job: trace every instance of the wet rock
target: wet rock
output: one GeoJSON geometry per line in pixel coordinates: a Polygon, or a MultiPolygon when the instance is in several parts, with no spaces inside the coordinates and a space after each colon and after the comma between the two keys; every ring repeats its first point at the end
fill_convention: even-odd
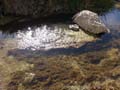
{"type": "Polygon", "coordinates": [[[72,24],[74,25],[69,25],[69,28],[74,31],[79,31],[79,26],[76,24],[72,24]]]}
{"type": "Polygon", "coordinates": [[[104,24],[103,22],[102,24],[102,22],[97,14],[88,10],[84,10],[80,12],[75,15],[74,15],[73,19],[74,23],[78,24],[83,30],[84,28],[84,31],[92,34],[101,34],[109,32],[109,30],[104,24]]]}

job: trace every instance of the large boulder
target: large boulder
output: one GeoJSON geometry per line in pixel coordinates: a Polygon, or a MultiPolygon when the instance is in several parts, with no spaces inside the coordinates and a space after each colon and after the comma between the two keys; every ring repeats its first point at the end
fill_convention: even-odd
{"type": "Polygon", "coordinates": [[[80,12],[73,16],[73,19],[74,23],[75,23],[81,27],[85,32],[88,32],[92,34],[99,34],[106,33],[110,31],[105,25],[104,22],[103,24],[98,15],[98,14],[95,13],[88,10],[84,10],[80,12]]]}

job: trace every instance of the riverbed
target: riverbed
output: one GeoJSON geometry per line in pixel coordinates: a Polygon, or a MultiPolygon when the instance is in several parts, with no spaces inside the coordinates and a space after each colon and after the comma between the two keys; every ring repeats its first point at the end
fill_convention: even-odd
{"type": "Polygon", "coordinates": [[[105,34],[100,37],[90,36],[92,35],[85,34],[82,30],[78,32],[74,31],[68,29],[68,25],[74,23],[65,23],[61,22],[57,23],[48,23],[33,25],[28,26],[21,29],[15,30],[11,33],[9,29],[5,31],[1,29],[0,34],[0,69],[2,84],[0,84],[1,87],[6,90],[119,90],[120,88],[120,51],[120,10],[115,8],[101,15],[100,17],[103,22],[110,29],[110,33],[105,34]]]}

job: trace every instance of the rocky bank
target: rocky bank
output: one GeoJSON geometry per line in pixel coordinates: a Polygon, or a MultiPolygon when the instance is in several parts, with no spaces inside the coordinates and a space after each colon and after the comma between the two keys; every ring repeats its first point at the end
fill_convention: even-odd
{"type": "Polygon", "coordinates": [[[36,16],[34,17],[38,16],[36,17],[43,16],[47,16],[55,14],[72,14],[84,9],[89,9],[94,11],[105,11],[112,7],[113,5],[113,1],[115,0],[99,0],[101,1],[92,0],[92,2],[89,0],[1,0],[0,3],[0,12],[7,14],[23,15],[36,16]],[[97,5],[101,3],[101,6],[97,5]],[[104,6],[104,10],[103,9],[104,6]]]}

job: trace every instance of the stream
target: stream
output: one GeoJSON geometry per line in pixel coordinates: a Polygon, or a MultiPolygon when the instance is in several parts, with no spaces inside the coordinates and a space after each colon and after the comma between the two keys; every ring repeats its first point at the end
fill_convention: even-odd
{"type": "Polygon", "coordinates": [[[65,23],[54,23],[50,24],[50,23],[43,24],[26,27],[20,30],[16,30],[16,32],[10,33],[9,30],[5,32],[1,30],[0,33],[0,35],[1,47],[6,48],[12,48],[12,50],[8,50],[8,55],[18,55],[18,56],[22,54],[27,56],[31,56],[38,55],[36,56],[43,55],[48,55],[67,54],[77,54],[104,49],[112,48],[112,47],[116,48],[120,48],[120,42],[119,44],[120,36],[120,10],[115,8],[105,13],[101,16],[100,17],[102,20],[110,30],[111,32],[108,34],[103,35],[103,36],[98,39],[96,39],[96,38],[86,34],[81,30],[82,31],[77,32],[70,30],[69,30],[68,26],[71,24],[65,23]],[[6,46],[8,47],[5,47],[6,46]]]}
{"type": "Polygon", "coordinates": [[[0,32],[0,81],[1,81],[0,85],[0,89],[5,90],[94,90],[108,90],[107,89],[112,90],[120,87],[120,59],[119,61],[120,55],[119,51],[120,49],[120,9],[113,8],[113,9],[107,12],[102,14],[100,17],[103,22],[110,29],[110,33],[107,33],[99,37],[92,36],[87,34],[81,30],[77,31],[73,31],[69,29],[69,25],[74,24],[70,21],[60,22],[56,22],[52,21],[52,23],[48,22],[44,22],[38,23],[35,22],[27,23],[27,25],[19,24],[15,25],[11,25],[12,29],[1,29],[0,32]]]}

